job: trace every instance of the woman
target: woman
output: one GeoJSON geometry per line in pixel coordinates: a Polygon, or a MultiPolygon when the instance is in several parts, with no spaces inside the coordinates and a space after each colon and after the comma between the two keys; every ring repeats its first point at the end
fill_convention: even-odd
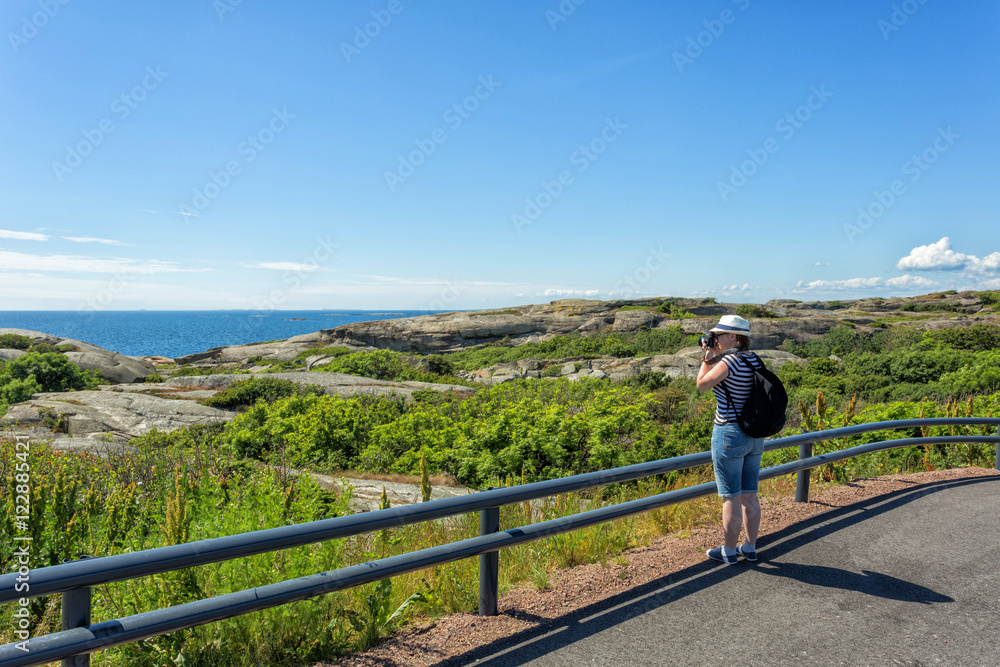
{"type": "Polygon", "coordinates": [[[759,529],[761,514],[757,491],[763,439],[749,437],[740,428],[736,421],[751,388],[752,367],[749,361],[750,333],[748,320],[734,315],[725,315],[710,332],[716,333],[711,347],[702,339],[704,358],[697,376],[697,388],[702,391],[712,389],[717,403],[712,436],[712,459],[719,495],[723,500],[722,522],[724,530],[724,545],[706,552],[709,558],[733,565],[741,555],[748,561],[757,561],[755,545],[759,529]],[[745,525],[747,541],[737,547],[741,529],[745,525]]]}

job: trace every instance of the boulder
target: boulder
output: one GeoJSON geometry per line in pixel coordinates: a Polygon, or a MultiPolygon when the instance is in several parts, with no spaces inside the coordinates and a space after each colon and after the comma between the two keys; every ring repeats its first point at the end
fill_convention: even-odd
{"type": "Polygon", "coordinates": [[[96,370],[105,378],[114,383],[128,383],[141,382],[149,375],[155,372],[155,367],[149,362],[137,357],[133,357],[98,349],[98,351],[90,350],[78,352],[67,352],[66,355],[70,361],[85,370],[96,370]]]}
{"type": "Polygon", "coordinates": [[[82,391],[77,392],[51,392],[35,394],[30,400],[11,406],[0,422],[9,427],[23,426],[36,427],[43,424],[69,435],[96,438],[105,437],[120,441],[146,434],[155,428],[164,432],[191,425],[227,421],[236,413],[205,406],[191,401],[179,401],[138,393],[106,391],[82,391]]]}
{"type": "Polygon", "coordinates": [[[124,355],[73,339],[62,338],[35,331],[12,328],[0,328],[0,334],[10,333],[31,338],[34,344],[46,343],[56,347],[70,345],[76,349],[65,353],[70,361],[86,370],[96,370],[105,378],[113,383],[132,382],[139,382],[156,371],[153,364],[141,358],[124,355]]]}
{"type": "Polygon", "coordinates": [[[26,351],[22,350],[4,348],[6,349],[0,349],[0,360],[4,361],[8,361],[14,359],[27,353],[26,351]]]}

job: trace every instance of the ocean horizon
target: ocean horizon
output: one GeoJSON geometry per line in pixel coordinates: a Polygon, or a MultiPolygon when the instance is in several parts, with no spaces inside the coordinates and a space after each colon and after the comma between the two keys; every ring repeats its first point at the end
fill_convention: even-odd
{"type": "Polygon", "coordinates": [[[330,309],[326,310],[186,310],[182,311],[152,310],[109,311],[0,311],[0,328],[14,328],[31,330],[88,343],[129,356],[163,356],[172,358],[205,351],[214,347],[280,340],[356,322],[402,318],[443,312],[422,310],[372,311],[349,309],[330,309]]]}

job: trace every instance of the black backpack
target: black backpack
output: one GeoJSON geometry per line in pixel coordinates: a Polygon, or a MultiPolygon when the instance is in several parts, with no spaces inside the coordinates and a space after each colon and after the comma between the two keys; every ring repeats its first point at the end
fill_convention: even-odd
{"type": "MultiPolygon", "coordinates": [[[[747,358],[753,372],[750,394],[738,416],[738,424],[747,436],[758,438],[768,437],[777,433],[783,428],[786,420],[787,394],[780,380],[772,371],[768,370],[756,353],[747,358]],[[750,359],[756,360],[758,367],[750,359]]],[[[728,389],[723,385],[729,405],[734,404],[728,389]]]]}

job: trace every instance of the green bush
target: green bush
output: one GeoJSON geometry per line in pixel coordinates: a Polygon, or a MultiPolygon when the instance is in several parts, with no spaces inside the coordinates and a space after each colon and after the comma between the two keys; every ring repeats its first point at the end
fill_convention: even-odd
{"type": "Polygon", "coordinates": [[[455,371],[454,364],[445,356],[438,354],[427,356],[426,360],[429,371],[437,375],[453,375],[455,371]]]}
{"type": "Polygon", "coordinates": [[[980,292],[976,294],[984,306],[992,306],[994,311],[1000,312],[1000,291],[992,291],[988,292],[980,292]]]}
{"type": "Polygon", "coordinates": [[[756,318],[774,318],[778,317],[775,313],[758,304],[739,304],[736,309],[736,314],[747,319],[756,318]]]}
{"type": "Polygon", "coordinates": [[[7,349],[28,350],[34,343],[33,339],[22,335],[8,333],[0,334],[0,349],[7,349]]]}
{"type": "Polygon", "coordinates": [[[352,352],[349,348],[342,346],[333,346],[322,348],[312,348],[299,352],[294,359],[297,362],[302,362],[306,359],[313,356],[322,355],[333,357],[341,356],[352,352]]]}
{"type": "Polygon", "coordinates": [[[325,372],[337,372],[383,380],[394,381],[414,380],[432,382],[438,379],[433,373],[421,371],[404,361],[404,354],[390,350],[383,349],[366,352],[356,352],[336,357],[331,362],[313,370],[325,372]]]}
{"type": "MultiPolygon", "coordinates": [[[[103,381],[97,371],[84,371],[74,364],[64,354],[52,352],[41,353],[29,352],[6,363],[0,375],[0,388],[14,381],[27,381],[31,379],[39,387],[38,391],[55,392],[90,389],[95,387],[103,381]]],[[[22,387],[28,386],[22,382],[22,387]]]]}
{"type": "Polygon", "coordinates": [[[966,327],[957,327],[925,332],[924,337],[942,346],[961,350],[980,351],[995,350],[1000,349],[1000,326],[989,324],[981,323],[966,327]]]}
{"type": "Polygon", "coordinates": [[[295,395],[318,394],[324,393],[322,386],[312,385],[307,386],[288,380],[264,377],[238,381],[203,402],[206,406],[232,410],[246,409],[260,401],[270,404],[279,399],[295,395]]]}
{"type": "Polygon", "coordinates": [[[529,358],[542,359],[555,359],[577,357],[590,359],[605,356],[619,357],[646,356],[658,354],[671,354],[684,347],[697,345],[697,336],[684,334],[680,325],[639,331],[630,334],[601,332],[593,335],[584,336],[579,334],[556,336],[539,343],[525,343],[515,346],[499,343],[487,345],[446,355],[458,370],[472,370],[529,358]]]}

